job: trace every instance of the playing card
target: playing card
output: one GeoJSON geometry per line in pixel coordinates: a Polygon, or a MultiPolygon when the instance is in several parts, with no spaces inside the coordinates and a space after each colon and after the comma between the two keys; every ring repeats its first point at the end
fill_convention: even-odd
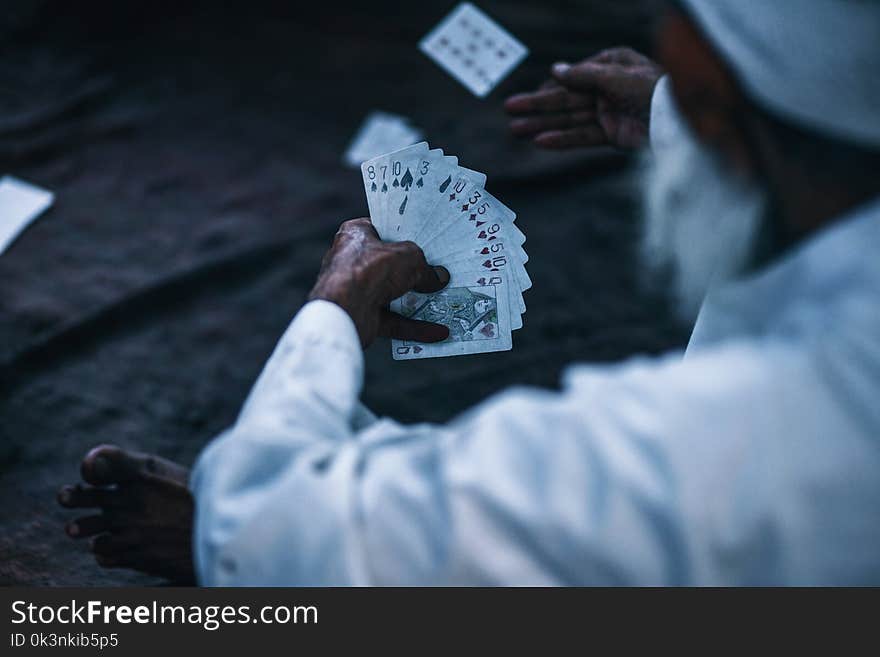
{"type": "Polygon", "coordinates": [[[484,187],[486,180],[486,175],[461,167],[455,167],[439,184],[429,189],[428,205],[425,218],[412,240],[421,245],[429,243],[433,236],[442,231],[446,227],[443,221],[438,220],[440,216],[445,216],[446,207],[457,202],[460,198],[462,193],[473,186],[484,187]]]}
{"type": "Polygon", "coordinates": [[[445,289],[435,293],[425,294],[411,292],[392,302],[391,309],[408,318],[442,324],[449,328],[450,336],[441,343],[421,343],[412,341],[392,340],[393,359],[401,360],[461,355],[509,350],[512,346],[507,276],[503,274],[488,275],[480,273],[454,275],[445,289]]]}
{"type": "Polygon", "coordinates": [[[431,211],[434,201],[432,190],[437,188],[445,177],[457,168],[458,159],[453,156],[446,156],[439,151],[440,155],[433,158],[423,158],[418,165],[418,175],[411,195],[407,197],[398,205],[396,215],[393,211],[390,223],[388,239],[395,241],[409,240],[415,237],[425,222],[431,219],[431,211]]]}
{"type": "Polygon", "coordinates": [[[51,205],[54,199],[53,193],[10,176],[4,176],[0,181],[0,253],[3,253],[16,237],[34,220],[51,205]]]}
{"type": "Polygon", "coordinates": [[[417,241],[427,253],[440,257],[454,251],[460,251],[461,240],[471,238],[491,241],[501,225],[508,226],[511,238],[520,240],[519,244],[524,243],[526,237],[513,225],[517,215],[496,199],[477,183],[462,181],[434,208],[433,212],[437,220],[420,234],[417,241]]]}
{"type": "Polygon", "coordinates": [[[365,161],[386,153],[392,152],[413,144],[421,140],[422,134],[418,129],[411,127],[405,117],[383,112],[376,111],[368,115],[350,144],[344,156],[345,163],[352,167],[358,167],[365,161]]]}
{"type": "Polygon", "coordinates": [[[388,195],[396,188],[400,188],[400,182],[404,172],[403,162],[411,162],[421,157],[428,152],[428,145],[425,141],[402,149],[373,158],[362,163],[361,167],[371,220],[380,236],[384,239],[387,234],[387,221],[388,195]]]}
{"type": "MultiPolygon", "coordinates": [[[[481,187],[473,184],[460,190],[453,201],[448,196],[446,202],[434,211],[438,225],[433,234],[425,237],[419,242],[429,262],[442,265],[451,270],[480,271],[488,273],[506,270],[511,277],[510,296],[512,310],[523,314],[527,309],[521,292],[532,286],[524,267],[528,258],[522,246],[526,238],[514,225],[515,213],[481,187]]],[[[512,330],[518,330],[522,325],[519,316],[512,318],[512,330]]]]}
{"type": "Polygon", "coordinates": [[[424,345],[395,341],[391,348],[397,360],[504,350],[511,347],[510,333],[522,327],[522,315],[526,309],[522,292],[533,285],[524,267],[528,257],[523,247],[526,238],[515,224],[516,214],[485,189],[486,175],[460,166],[455,158],[421,143],[363,162],[362,173],[372,221],[382,239],[388,241],[412,240],[421,247],[429,263],[447,267],[452,279],[444,290],[433,295],[408,294],[392,303],[392,309],[429,322],[445,307],[451,314],[444,323],[450,326],[452,337],[441,345],[424,345]],[[476,309],[493,310],[491,315],[476,317],[463,301],[472,298],[476,309]],[[491,288],[478,293],[477,287],[491,288]]]}
{"type": "Polygon", "coordinates": [[[419,43],[421,50],[478,97],[484,97],[528,55],[528,49],[505,30],[472,4],[466,2],[459,5],[419,43]]]}
{"type": "MultiPolygon", "coordinates": [[[[457,158],[449,156],[444,156],[443,161],[434,166],[426,179],[424,190],[419,195],[419,202],[416,208],[416,212],[411,213],[405,224],[405,230],[401,231],[401,239],[408,239],[418,242],[418,236],[427,224],[433,223],[436,219],[434,209],[445,189],[450,185],[449,181],[453,178],[471,171],[458,166],[457,158]]],[[[485,180],[485,176],[476,172],[470,173],[485,180]]]]}
{"type": "Polygon", "coordinates": [[[510,267],[477,268],[481,264],[471,261],[443,262],[443,266],[449,271],[451,278],[455,278],[465,274],[472,274],[478,271],[485,275],[491,276],[502,271],[507,273],[510,284],[506,286],[508,294],[511,331],[515,331],[522,327],[522,320],[521,316],[525,311],[525,306],[518,280],[515,276],[515,268],[522,265],[515,265],[512,259],[508,263],[510,267]]]}
{"type": "MultiPolygon", "coordinates": [[[[509,287],[511,312],[522,313],[527,309],[521,292],[532,285],[525,272],[524,264],[528,259],[522,246],[525,238],[514,225],[515,213],[480,187],[472,185],[458,194],[459,198],[443,205],[443,215],[438,207],[435,211],[439,227],[432,236],[426,237],[420,244],[429,262],[441,264],[451,271],[480,271],[485,274],[506,271],[512,283],[509,287]]],[[[517,330],[523,325],[518,314],[512,318],[512,330],[517,330]]]]}
{"type": "Polygon", "coordinates": [[[457,163],[457,158],[444,156],[441,150],[437,149],[427,153],[415,152],[392,158],[389,164],[392,172],[399,170],[401,174],[393,177],[390,190],[385,200],[387,213],[385,227],[387,234],[383,238],[393,242],[408,239],[416,217],[420,215],[425,208],[422,201],[430,186],[436,183],[436,176],[442,173],[442,163],[457,163]]]}
{"type": "Polygon", "coordinates": [[[520,312],[525,312],[525,304],[521,293],[531,287],[531,281],[524,266],[528,258],[521,246],[513,246],[511,250],[505,251],[503,240],[492,244],[492,248],[502,248],[492,253],[488,247],[483,247],[480,254],[463,257],[452,256],[438,261],[449,271],[480,271],[484,273],[493,273],[503,271],[509,271],[516,283],[511,288],[513,301],[512,306],[520,312]]]}

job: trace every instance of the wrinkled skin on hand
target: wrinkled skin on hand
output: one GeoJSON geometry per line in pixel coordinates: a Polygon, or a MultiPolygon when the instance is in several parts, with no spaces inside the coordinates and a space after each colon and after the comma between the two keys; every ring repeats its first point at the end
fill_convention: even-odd
{"type": "Polygon", "coordinates": [[[441,267],[433,267],[428,264],[421,249],[413,242],[382,242],[368,218],[359,218],[342,223],[330,249],[324,257],[318,279],[309,296],[310,300],[322,299],[335,303],[348,313],[356,327],[363,346],[367,347],[379,336],[424,342],[437,342],[448,338],[448,330],[445,326],[405,318],[387,309],[391,301],[412,290],[429,293],[439,291],[448,283],[449,273],[441,267]]]}
{"type": "Polygon", "coordinates": [[[129,451],[113,445],[101,445],[90,450],[81,463],[82,482],[62,487],[58,493],[58,502],[67,509],[86,510],[86,514],[75,518],[66,525],[65,532],[75,540],[87,540],[98,564],[106,568],[126,568],[165,578],[177,584],[193,584],[195,580],[192,544],[194,501],[188,487],[189,472],[186,468],[155,456],[129,451]]]}
{"type": "Polygon", "coordinates": [[[511,115],[510,128],[514,135],[530,139],[539,147],[550,149],[566,149],[611,146],[622,149],[634,149],[643,146],[648,136],[651,100],[654,88],[663,71],[657,63],[629,48],[612,48],[576,64],[558,63],[551,68],[552,78],[534,92],[514,95],[505,102],[505,109],[511,115]]]}

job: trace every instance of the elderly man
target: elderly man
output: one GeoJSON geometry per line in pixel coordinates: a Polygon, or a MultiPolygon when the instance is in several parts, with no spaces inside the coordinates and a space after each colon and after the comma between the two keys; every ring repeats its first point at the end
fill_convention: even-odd
{"type": "Polygon", "coordinates": [[[362,348],[381,334],[443,340],[445,328],[403,320],[385,310],[389,301],[411,289],[437,290],[446,280],[411,244],[381,244],[366,219],[343,223],[307,303],[298,313],[259,378],[236,423],[201,454],[186,490],[186,472],[160,460],[101,446],[83,461],[84,478],[98,487],[63,488],[61,502],[70,507],[97,506],[104,513],[72,522],[69,533],[91,536],[100,562],[186,578],[193,549],[197,579],[203,584],[880,584],[880,178],[880,5],[852,0],[768,3],[748,0],[683,0],[661,26],[660,53],[668,78],[651,61],[628,50],[611,50],[577,65],[556,64],[552,83],[508,101],[513,130],[550,149],[607,144],[635,148],[650,140],[654,156],[646,186],[645,256],[651,267],[672,271],[682,313],[700,312],[687,352],[608,367],[572,366],[560,392],[519,389],[502,393],[446,425],[406,425],[375,417],[358,403],[363,377],[362,348]]]}

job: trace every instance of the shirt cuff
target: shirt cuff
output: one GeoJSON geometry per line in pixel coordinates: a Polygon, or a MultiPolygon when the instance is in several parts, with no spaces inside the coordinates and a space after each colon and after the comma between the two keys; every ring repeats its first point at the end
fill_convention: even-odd
{"type": "Polygon", "coordinates": [[[296,315],[282,338],[281,343],[288,341],[299,341],[311,343],[319,343],[346,351],[356,356],[359,361],[363,364],[363,354],[359,336],[355,325],[348,313],[335,303],[323,300],[314,300],[305,304],[296,315]]]}

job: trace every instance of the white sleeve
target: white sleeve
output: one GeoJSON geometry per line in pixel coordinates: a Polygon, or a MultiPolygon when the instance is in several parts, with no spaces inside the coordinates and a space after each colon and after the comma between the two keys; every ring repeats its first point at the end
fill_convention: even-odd
{"type": "Polygon", "coordinates": [[[354,326],[344,311],[329,303],[313,301],[297,315],[262,373],[236,425],[205,449],[191,481],[196,502],[195,552],[199,582],[209,585],[434,585],[677,584],[785,581],[789,573],[779,568],[792,550],[803,550],[786,518],[802,517],[806,508],[773,483],[789,478],[793,494],[800,490],[798,453],[811,463],[828,461],[827,421],[834,413],[803,383],[811,375],[787,355],[746,346],[702,353],[683,362],[679,355],[610,368],[579,368],[570,372],[562,391],[507,390],[446,425],[401,425],[385,418],[354,428],[364,364],[354,326]],[[779,414],[799,423],[785,432],[793,440],[779,441],[779,414]]]}
{"type": "Polygon", "coordinates": [[[346,483],[332,479],[343,463],[356,455],[350,442],[356,429],[368,428],[376,419],[357,401],[363,381],[363,354],[355,326],[347,314],[333,303],[315,300],[305,305],[290,324],[253,388],[235,425],[209,445],[199,458],[190,482],[197,504],[195,531],[195,562],[200,581],[208,585],[257,580],[276,575],[277,567],[289,568],[284,559],[267,552],[267,559],[258,563],[244,556],[253,553],[253,545],[269,545],[286,539],[287,531],[297,533],[297,544],[289,543],[280,549],[295,548],[300,567],[290,569],[283,579],[306,583],[326,580],[359,581],[358,567],[347,550],[353,537],[338,536],[335,520],[350,516],[350,491],[345,490],[346,483]],[[322,573],[309,561],[323,559],[334,570],[322,573]],[[269,526],[262,520],[275,516],[279,522],[269,526]],[[335,551],[324,553],[331,541],[335,551]]]}
{"type": "MultiPolygon", "coordinates": [[[[662,473],[617,429],[596,437],[585,419],[584,399],[570,390],[559,393],[534,390],[509,391],[480,405],[446,426],[404,426],[387,419],[355,423],[364,414],[357,400],[362,386],[363,358],[355,327],[345,312],[328,302],[311,302],[300,311],[281,340],[254,387],[236,424],[207,448],[198,461],[191,483],[196,502],[195,551],[199,581],[209,585],[510,584],[598,583],[618,577],[631,581],[667,582],[665,546],[649,536],[635,553],[616,545],[613,534],[620,531],[670,532],[673,525],[662,473]],[[611,514],[626,525],[602,527],[610,501],[624,506],[611,514]],[[608,568],[611,553],[629,566],[608,568]],[[608,486],[619,491],[612,500],[607,497],[608,486]],[[654,499],[654,505],[644,506],[641,498],[654,499]]],[[[590,411],[595,428],[601,431],[603,414],[598,406],[590,411]]]]}

